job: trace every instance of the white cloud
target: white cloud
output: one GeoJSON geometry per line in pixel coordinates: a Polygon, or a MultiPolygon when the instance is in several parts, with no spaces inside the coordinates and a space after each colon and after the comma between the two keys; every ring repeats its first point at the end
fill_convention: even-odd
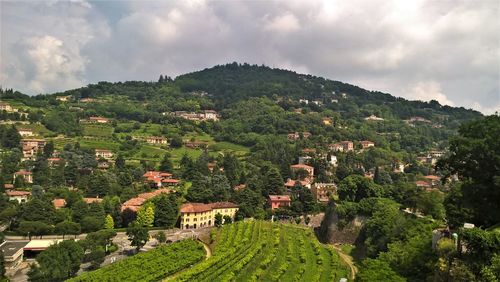
{"type": "Polygon", "coordinates": [[[277,16],[270,20],[266,27],[266,29],[277,32],[291,32],[300,29],[300,25],[299,21],[294,15],[290,13],[285,13],[287,14],[277,16]]]}
{"type": "Polygon", "coordinates": [[[426,81],[424,82],[419,82],[412,86],[409,90],[408,96],[415,100],[419,100],[426,101],[435,100],[439,102],[440,104],[445,105],[453,106],[455,104],[449,100],[447,96],[442,92],[441,86],[438,82],[434,81],[426,81]]]}
{"type": "Polygon", "coordinates": [[[187,72],[233,61],[246,62],[286,68],[356,84],[371,90],[378,90],[411,99],[436,100],[446,104],[470,107],[488,112],[495,101],[499,101],[500,53],[500,11],[496,1],[363,0],[283,1],[194,1],[180,1],[52,2],[0,2],[2,27],[1,37],[0,84],[30,93],[62,90],[96,81],[155,80],[160,73],[172,76],[187,72]],[[33,38],[54,38],[40,42],[40,48],[36,48],[33,38]]]}

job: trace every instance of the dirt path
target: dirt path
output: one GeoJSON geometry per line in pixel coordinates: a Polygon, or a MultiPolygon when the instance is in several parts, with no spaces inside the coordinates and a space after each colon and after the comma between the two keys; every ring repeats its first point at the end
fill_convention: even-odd
{"type": "Polygon", "coordinates": [[[197,240],[202,243],[205,249],[206,253],[206,260],[210,258],[211,256],[212,258],[212,252],[210,248],[207,244],[200,240],[197,240]]]}
{"type": "Polygon", "coordinates": [[[336,249],[337,250],[339,255],[344,262],[350,267],[351,271],[351,279],[354,280],[358,271],[357,267],[354,264],[353,259],[351,256],[344,253],[343,252],[338,246],[332,245],[334,249],[336,249]]]}

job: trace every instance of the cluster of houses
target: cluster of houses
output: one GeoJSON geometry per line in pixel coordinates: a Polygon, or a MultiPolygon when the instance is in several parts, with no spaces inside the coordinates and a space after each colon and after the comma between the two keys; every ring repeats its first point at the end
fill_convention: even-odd
{"type": "Polygon", "coordinates": [[[438,159],[444,156],[445,152],[443,151],[432,150],[422,155],[417,157],[417,161],[418,161],[423,164],[426,164],[435,165],[438,159]]]}
{"type": "Polygon", "coordinates": [[[169,114],[178,117],[193,121],[210,121],[208,120],[214,121],[218,121],[220,116],[219,115],[215,110],[203,110],[205,111],[197,112],[177,111],[170,113],[162,113],[165,115],[169,114]]]}
{"type": "Polygon", "coordinates": [[[18,112],[18,109],[17,109],[13,107],[8,103],[0,101],[0,111],[4,111],[9,113],[14,112],[18,112]]]}

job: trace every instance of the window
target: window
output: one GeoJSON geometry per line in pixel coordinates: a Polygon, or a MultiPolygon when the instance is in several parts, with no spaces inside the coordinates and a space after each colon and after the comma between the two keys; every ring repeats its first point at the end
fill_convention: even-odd
{"type": "Polygon", "coordinates": [[[186,217],[185,222],[189,222],[189,218],[187,218],[186,217]]]}
{"type": "Polygon", "coordinates": [[[197,218],[194,218],[193,221],[196,222],[197,220],[197,218]]]}

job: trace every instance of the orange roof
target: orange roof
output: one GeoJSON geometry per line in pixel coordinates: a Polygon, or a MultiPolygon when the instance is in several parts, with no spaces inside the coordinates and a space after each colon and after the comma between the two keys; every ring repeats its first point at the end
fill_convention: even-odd
{"type": "Polygon", "coordinates": [[[14,185],[12,184],[4,184],[4,188],[7,189],[13,189],[14,187],[14,185]]]}
{"type": "Polygon", "coordinates": [[[204,212],[211,211],[212,209],[212,208],[209,204],[197,203],[187,203],[182,205],[180,211],[181,213],[200,212],[204,212]]]}
{"type": "Polygon", "coordinates": [[[297,181],[299,181],[302,186],[305,186],[309,184],[309,182],[305,181],[293,180],[289,179],[284,185],[287,187],[294,187],[297,181]]]}
{"type": "Polygon", "coordinates": [[[417,181],[414,183],[418,186],[422,186],[426,187],[424,186],[429,186],[429,183],[425,181],[417,181]]]}
{"type": "Polygon", "coordinates": [[[65,199],[54,199],[52,202],[55,208],[57,209],[62,208],[66,206],[66,202],[65,199]]]}
{"type": "Polygon", "coordinates": [[[291,168],[298,168],[309,169],[313,169],[313,167],[308,165],[302,164],[294,164],[296,165],[291,165],[291,168]]]}
{"type": "Polygon", "coordinates": [[[87,204],[94,203],[99,203],[103,201],[103,199],[101,198],[83,198],[83,201],[87,203],[87,204]]]}
{"type": "Polygon", "coordinates": [[[32,172],[25,170],[20,170],[16,172],[15,171],[15,175],[31,175],[32,173],[32,172]]]}
{"type": "Polygon", "coordinates": [[[239,205],[229,202],[215,202],[213,203],[209,203],[208,205],[213,209],[231,208],[237,208],[238,206],[239,205]]]}
{"type": "Polygon", "coordinates": [[[23,196],[27,196],[31,195],[31,192],[27,191],[22,191],[10,190],[12,191],[8,191],[4,192],[10,197],[23,196]]]}
{"type": "Polygon", "coordinates": [[[181,180],[173,179],[163,179],[162,182],[167,183],[179,183],[180,181],[181,180]]]}
{"type": "Polygon", "coordinates": [[[425,178],[429,180],[438,180],[442,179],[438,176],[434,175],[428,175],[423,178],[425,178]]]}
{"type": "Polygon", "coordinates": [[[291,202],[291,199],[289,195],[269,195],[269,197],[270,201],[275,202],[291,202]]]}

